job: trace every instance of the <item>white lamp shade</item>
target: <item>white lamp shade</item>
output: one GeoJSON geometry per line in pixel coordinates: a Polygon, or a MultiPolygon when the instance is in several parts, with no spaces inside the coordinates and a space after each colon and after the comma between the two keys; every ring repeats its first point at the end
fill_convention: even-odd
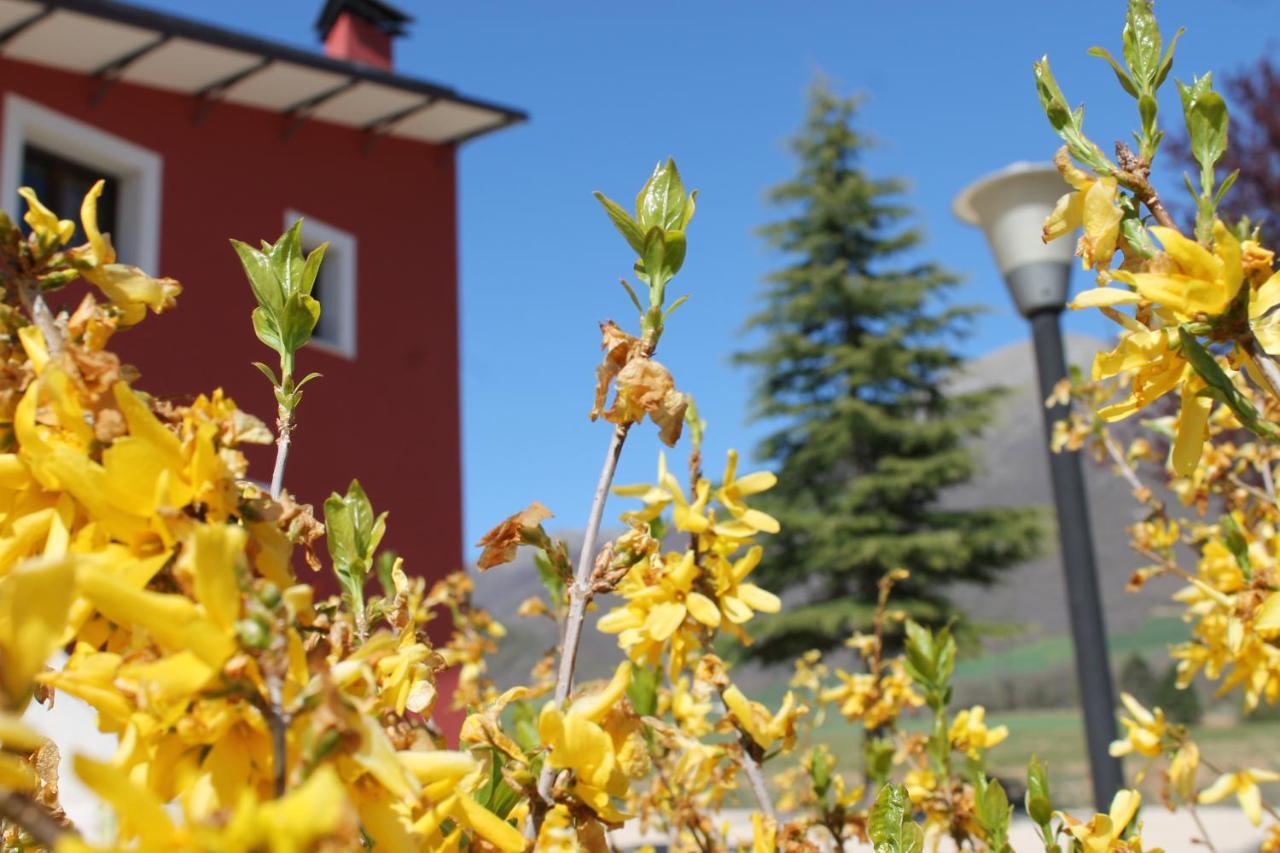
{"type": "Polygon", "coordinates": [[[1043,224],[1059,198],[1072,189],[1051,164],[1020,162],[986,176],[963,189],[953,203],[953,212],[962,222],[982,227],[1000,272],[1007,277],[1012,270],[1028,264],[1050,262],[1070,265],[1076,242],[1072,235],[1065,235],[1047,244],[1042,241],[1043,224]]]}

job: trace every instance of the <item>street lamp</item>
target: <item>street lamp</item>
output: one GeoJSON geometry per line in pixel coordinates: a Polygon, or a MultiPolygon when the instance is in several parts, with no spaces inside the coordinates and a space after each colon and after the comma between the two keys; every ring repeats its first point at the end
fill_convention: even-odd
{"type": "MultiPolygon", "coordinates": [[[[1069,188],[1050,164],[1017,163],[981,179],[964,189],[953,202],[953,212],[961,221],[982,228],[1017,309],[1030,324],[1034,341],[1041,400],[1048,398],[1059,381],[1067,376],[1059,316],[1066,306],[1075,241],[1066,236],[1046,245],[1041,238],[1042,225],[1057,201],[1069,188]]],[[[1094,798],[1098,811],[1105,814],[1115,793],[1124,785],[1120,760],[1109,755],[1109,744],[1116,738],[1115,705],[1085,489],[1078,452],[1049,453],[1079,690],[1084,716],[1094,798]]],[[[1067,406],[1058,404],[1043,410],[1046,441],[1052,440],[1054,424],[1068,415],[1067,406]]]]}

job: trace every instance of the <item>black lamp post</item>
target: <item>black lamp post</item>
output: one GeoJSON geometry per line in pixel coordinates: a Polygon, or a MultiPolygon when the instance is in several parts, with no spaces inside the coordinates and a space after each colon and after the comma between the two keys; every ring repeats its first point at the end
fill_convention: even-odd
{"type": "MultiPolygon", "coordinates": [[[[955,198],[952,211],[962,222],[982,227],[1017,310],[1030,322],[1036,355],[1041,400],[1047,399],[1059,381],[1067,376],[1060,321],[1067,299],[1075,241],[1066,236],[1046,245],[1041,240],[1042,224],[1059,197],[1070,189],[1051,165],[1017,163],[972,183],[955,198]]],[[[1078,452],[1049,453],[1078,682],[1084,715],[1094,798],[1098,811],[1105,814],[1115,793],[1124,785],[1120,761],[1109,754],[1109,745],[1116,737],[1115,703],[1081,463],[1078,452]]],[[[1054,424],[1067,416],[1067,406],[1055,405],[1043,410],[1046,441],[1052,438],[1054,424]]]]}

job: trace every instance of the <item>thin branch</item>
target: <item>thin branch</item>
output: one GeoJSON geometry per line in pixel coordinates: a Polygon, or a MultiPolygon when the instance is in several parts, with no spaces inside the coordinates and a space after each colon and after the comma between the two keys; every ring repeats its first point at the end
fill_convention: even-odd
{"type": "Polygon", "coordinates": [[[740,747],[742,754],[741,765],[747,777],[760,810],[768,817],[773,820],[777,821],[777,813],[768,790],[767,783],[763,775],[760,764],[753,755],[754,743],[745,732],[739,732],[740,747]]]}
{"type": "Polygon", "coordinates": [[[19,299],[33,322],[41,332],[50,355],[55,356],[61,352],[63,347],[62,337],[54,321],[53,315],[43,297],[26,278],[17,278],[19,299]]]}
{"type": "Polygon", "coordinates": [[[1195,802],[1187,802],[1187,809],[1198,829],[1200,833],[1200,840],[1210,853],[1218,853],[1217,849],[1212,842],[1207,829],[1199,815],[1195,802]]]}
{"type": "MultiPolygon", "coordinates": [[[[569,588],[569,605],[564,625],[564,636],[554,696],[555,705],[562,708],[572,689],[573,678],[587,606],[592,595],[590,581],[595,562],[596,545],[604,509],[620,455],[630,427],[629,422],[615,426],[594,495],[573,581],[569,588]]],[[[554,768],[547,761],[538,780],[538,792],[544,805],[550,805],[555,776],[554,768]]],[[[535,828],[540,824],[540,814],[535,811],[533,824],[535,828]]]]}
{"type": "Polygon", "coordinates": [[[1115,175],[1119,183],[1131,191],[1136,199],[1145,205],[1160,225],[1177,230],[1177,226],[1149,179],[1150,171],[1150,163],[1137,156],[1125,143],[1117,141],[1115,148],[1117,164],[1119,168],[1115,175]]]}
{"type": "Polygon", "coordinates": [[[17,792],[0,790],[0,817],[12,824],[19,826],[39,844],[50,849],[55,848],[64,836],[75,836],[74,832],[60,822],[42,806],[28,797],[17,792]]]}
{"type": "Polygon", "coordinates": [[[291,442],[291,435],[293,430],[292,413],[282,406],[278,410],[276,446],[277,451],[271,483],[270,493],[273,500],[278,500],[283,489],[284,474],[291,442]]]}

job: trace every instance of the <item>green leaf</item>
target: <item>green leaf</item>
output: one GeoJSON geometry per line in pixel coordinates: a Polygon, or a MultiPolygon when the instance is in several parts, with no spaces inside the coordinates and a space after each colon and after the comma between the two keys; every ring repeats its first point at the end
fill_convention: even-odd
{"type": "Polygon", "coordinates": [[[1220,520],[1220,527],[1224,534],[1224,544],[1237,561],[1247,581],[1252,581],[1252,568],[1248,548],[1248,542],[1232,514],[1226,514],[1220,520]]]}
{"type": "Polygon", "coordinates": [[[324,520],[326,527],[326,542],[337,577],[355,607],[363,608],[363,586],[373,562],[374,553],[385,531],[385,512],[375,518],[370,501],[357,480],[352,480],[345,495],[334,493],[324,502],[324,520]]]}
{"type": "Polygon", "coordinates": [[[301,292],[307,295],[311,294],[326,251],[329,246],[329,242],[323,242],[307,255],[303,268],[301,282],[301,292]]]}
{"type": "Polygon", "coordinates": [[[1195,336],[1183,327],[1178,327],[1181,350],[1192,367],[1208,386],[1202,393],[1227,405],[1243,426],[1260,436],[1272,440],[1280,439],[1280,431],[1272,424],[1262,419],[1252,403],[1244,397],[1210,352],[1202,346],[1195,336]]]}
{"type": "Polygon", "coordinates": [[[620,283],[621,285],[627,293],[631,301],[639,313],[643,314],[645,310],[641,304],[634,290],[630,284],[626,279],[620,279],[620,283]]]}
{"type": "Polygon", "coordinates": [[[1029,762],[1027,770],[1027,790],[1025,803],[1028,815],[1039,825],[1043,827],[1047,825],[1052,817],[1053,809],[1046,766],[1034,753],[1029,762]]]}
{"type": "Polygon", "coordinates": [[[1162,41],[1157,21],[1153,11],[1151,0],[1129,0],[1126,22],[1122,35],[1123,51],[1128,67],[1142,87],[1149,89],[1154,82],[1158,73],[1161,59],[1162,41]]]}
{"type": "Polygon", "coordinates": [[[893,759],[896,750],[893,741],[889,738],[882,737],[870,739],[866,742],[864,749],[864,756],[866,772],[872,782],[878,784],[884,784],[892,771],[893,759]]]}
{"type": "Polygon", "coordinates": [[[1120,84],[1125,91],[1135,98],[1139,98],[1140,94],[1131,77],[1107,49],[1096,45],[1088,50],[1088,54],[1103,59],[1108,62],[1120,84]]]}
{"type": "Polygon", "coordinates": [[[1193,153],[1203,168],[1211,168],[1222,156],[1226,150],[1229,118],[1225,102],[1219,93],[1208,91],[1196,98],[1191,110],[1186,117],[1188,130],[1191,140],[1193,153]]]}
{"type": "Polygon", "coordinates": [[[681,268],[685,259],[687,244],[684,232],[677,230],[667,230],[664,235],[665,270],[668,279],[675,276],[681,268]]]}
{"type": "Polygon", "coordinates": [[[546,551],[540,549],[534,552],[535,565],[542,583],[547,590],[554,608],[560,607],[564,599],[565,581],[560,572],[556,569],[546,551]]]}
{"type": "Polygon", "coordinates": [[[996,780],[979,777],[977,786],[976,807],[978,821],[990,849],[999,853],[1006,848],[1012,809],[1003,786],[996,780]]]}
{"type": "Polygon", "coordinates": [[[375,573],[383,590],[385,596],[389,599],[393,599],[396,593],[393,576],[393,570],[399,555],[394,551],[388,550],[378,554],[375,563],[375,573]]]}
{"type": "Polygon", "coordinates": [[[272,383],[273,387],[278,387],[280,383],[271,367],[262,362],[253,362],[253,365],[272,383]]]}
{"type": "Polygon", "coordinates": [[[282,287],[286,299],[292,295],[301,293],[303,262],[300,234],[303,220],[297,220],[269,249],[267,253],[276,277],[282,287]]]}
{"type": "Polygon", "coordinates": [[[637,213],[636,220],[641,230],[647,233],[653,226],[666,230],[678,230],[685,221],[685,211],[687,199],[683,183],[673,159],[669,159],[665,164],[659,163],[637,197],[636,205],[637,213]]]}
{"type": "Polygon", "coordinates": [[[285,347],[276,318],[265,308],[260,306],[252,311],[252,321],[256,335],[263,343],[277,352],[284,354],[285,347]]]}
{"type": "Polygon", "coordinates": [[[1178,41],[1185,31],[1185,28],[1179,28],[1171,40],[1163,58],[1153,84],[1153,89],[1158,88],[1166,79],[1172,68],[1175,50],[1178,41]]]}
{"type": "Polygon", "coordinates": [[[313,379],[321,378],[323,375],[317,372],[313,372],[307,375],[294,386],[295,390],[301,388],[313,379]]]}
{"type": "Polygon", "coordinates": [[[231,244],[238,256],[259,306],[271,311],[278,312],[284,301],[283,291],[267,256],[243,242],[232,239],[231,244]]]}
{"type": "Polygon", "coordinates": [[[644,255],[644,232],[632,217],[620,206],[599,191],[593,193],[594,197],[604,206],[605,210],[615,227],[627,242],[638,255],[644,255]]]}
{"type": "Polygon", "coordinates": [[[318,322],[321,311],[320,303],[312,297],[301,292],[292,294],[287,298],[281,316],[281,329],[284,346],[288,352],[295,353],[308,343],[318,322]]]}
{"type": "Polygon", "coordinates": [[[1083,134],[1083,107],[1071,110],[1052,72],[1046,56],[1034,64],[1033,69],[1040,102],[1051,125],[1066,144],[1073,157],[1101,174],[1111,174],[1115,169],[1098,147],[1083,134]]]}
{"type": "Polygon", "coordinates": [[[809,772],[815,794],[820,798],[825,796],[830,786],[831,780],[831,766],[830,755],[826,749],[815,746],[810,753],[809,772]]]}
{"type": "Polygon", "coordinates": [[[904,820],[909,820],[910,808],[910,800],[905,787],[893,785],[884,785],[878,794],[868,816],[867,832],[872,842],[875,853],[905,853],[909,848],[904,845],[904,835],[903,826],[904,820]]]}
{"type": "Polygon", "coordinates": [[[632,670],[632,679],[627,689],[627,694],[636,713],[641,716],[651,716],[657,711],[658,689],[660,678],[660,671],[658,667],[649,667],[635,666],[632,670]]]}

